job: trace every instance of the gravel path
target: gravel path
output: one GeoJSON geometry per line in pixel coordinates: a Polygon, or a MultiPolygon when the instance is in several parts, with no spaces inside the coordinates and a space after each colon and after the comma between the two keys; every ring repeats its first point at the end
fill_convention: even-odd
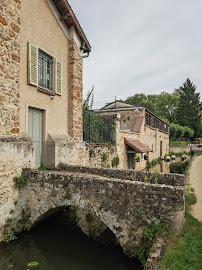
{"type": "Polygon", "coordinates": [[[195,157],[195,158],[192,163],[189,172],[189,178],[191,186],[192,187],[194,188],[197,200],[196,204],[192,206],[192,215],[200,221],[202,221],[202,155],[199,156],[195,157]]]}

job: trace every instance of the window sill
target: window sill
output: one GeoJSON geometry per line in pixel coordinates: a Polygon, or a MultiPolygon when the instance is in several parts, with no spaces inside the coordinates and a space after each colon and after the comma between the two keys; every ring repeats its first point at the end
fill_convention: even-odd
{"type": "Polygon", "coordinates": [[[55,92],[52,90],[48,90],[44,88],[38,87],[37,86],[37,91],[41,92],[48,95],[53,96],[55,95],[55,92]]]}

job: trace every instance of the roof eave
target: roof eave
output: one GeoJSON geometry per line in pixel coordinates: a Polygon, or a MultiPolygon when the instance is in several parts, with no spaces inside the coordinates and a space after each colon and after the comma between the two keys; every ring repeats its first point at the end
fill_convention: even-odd
{"type": "Polygon", "coordinates": [[[64,21],[68,27],[74,26],[78,33],[83,43],[84,41],[85,45],[84,53],[89,52],[91,51],[91,47],[89,42],[85,34],[76,17],[69,3],[65,0],[53,0],[53,1],[55,4],[60,13],[62,18],[64,18],[64,21]]]}

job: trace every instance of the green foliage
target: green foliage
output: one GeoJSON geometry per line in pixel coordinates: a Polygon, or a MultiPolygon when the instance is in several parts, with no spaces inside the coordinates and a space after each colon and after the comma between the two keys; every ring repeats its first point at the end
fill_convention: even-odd
{"type": "Polygon", "coordinates": [[[14,213],[14,209],[11,209],[10,212],[10,214],[13,214],[14,213]]]}
{"type": "Polygon", "coordinates": [[[194,135],[195,137],[200,136],[201,128],[201,120],[200,118],[202,106],[200,100],[200,94],[196,92],[196,86],[191,82],[189,78],[187,78],[187,79],[180,88],[179,91],[179,102],[176,114],[176,117],[175,122],[179,124],[180,125],[189,127],[193,129],[194,131],[194,135]]]}
{"type": "Polygon", "coordinates": [[[181,126],[177,124],[171,123],[169,127],[170,134],[170,138],[171,142],[173,140],[178,140],[178,141],[183,139],[188,140],[193,137],[194,133],[194,130],[186,126],[181,126]]]}
{"type": "Polygon", "coordinates": [[[157,235],[164,230],[163,227],[163,225],[161,224],[149,223],[151,224],[148,224],[146,229],[145,229],[143,234],[142,243],[140,247],[141,248],[138,248],[136,252],[138,257],[138,258],[143,265],[145,265],[146,262],[148,257],[150,248],[151,248],[155,240],[157,235]]]}
{"type": "Polygon", "coordinates": [[[56,168],[54,166],[50,166],[42,165],[37,169],[40,170],[55,170],[56,168]]]}
{"type": "Polygon", "coordinates": [[[169,147],[186,147],[190,144],[193,144],[193,142],[189,141],[170,141],[169,145],[171,146],[169,147]]]}
{"type": "Polygon", "coordinates": [[[136,105],[142,106],[153,112],[156,110],[154,110],[154,106],[153,103],[147,98],[149,97],[144,94],[135,94],[134,96],[128,97],[125,101],[125,102],[136,105]]]}
{"type": "Polygon", "coordinates": [[[170,165],[170,173],[172,173],[185,174],[188,167],[189,163],[187,160],[186,162],[172,163],[170,165]]]}
{"type": "Polygon", "coordinates": [[[153,159],[151,162],[151,167],[153,167],[157,165],[158,163],[158,159],[153,159]]]}
{"type": "Polygon", "coordinates": [[[3,242],[7,242],[7,243],[16,239],[18,238],[14,235],[14,234],[9,232],[5,230],[4,230],[2,234],[3,238],[3,242]]]}
{"type": "Polygon", "coordinates": [[[155,95],[136,94],[129,97],[124,101],[129,103],[142,106],[146,108],[155,114],[162,119],[167,123],[171,123],[170,130],[170,135],[172,140],[183,138],[183,139],[187,140],[195,136],[202,137],[202,106],[200,100],[200,94],[195,92],[196,87],[188,78],[185,83],[179,89],[175,89],[175,91],[171,94],[165,92],[161,92],[161,94],[155,95]],[[178,124],[178,126],[173,126],[174,124],[178,124]]]}
{"type": "Polygon", "coordinates": [[[112,161],[112,167],[116,167],[116,169],[119,164],[119,158],[117,155],[112,161]]]}
{"type": "Polygon", "coordinates": [[[164,270],[164,269],[179,270],[181,269],[186,270],[196,270],[201,269],[202,261],[202,223],[200,222],[191,215],[189,209],[190,205],[196,202],[195,197],[193,193],[188,193],[186,196],[186,220],[184,230],[179,234],[175,234],[170,239],[170,243],[160,264],[159,269],[164,270]]]}
{"type": "Polygon", "coordinates": [[[39,266],[39,263],[37,262],[29,262],[27,265],[28,268],[35,268],[39,266]]]}
{"type": "Polygon", "coordinates": [[[17,187],[21,187],[27,185],[27,181],[28,182],[24,175],[23,174],[18,177],[14,177],[13,181],[15,182],[15,186],[17,187]]]}
{"type": "Polygon", "coordinates": [[[67,167],[66,170],[69,171],[74,171],[75,169],[75,167],[67,167]]]}
{"type": "Polygon", "coordinates": [[[106,162],[108,160],[109,156],[109,154],[105,152],[105,153],[102,154],[101,158],[102,162],[106,162]]]}
{"type": "Polygon", "coordinates": [[[88,92],[87,97],[83,105],[83,136],[85,141],[89,143],[114,143],[114,132],[115,128],[114,119],[109,117],[101,116],[97,114],[92,110],[93,102],[94,91],[94,87],[88,92]]]}

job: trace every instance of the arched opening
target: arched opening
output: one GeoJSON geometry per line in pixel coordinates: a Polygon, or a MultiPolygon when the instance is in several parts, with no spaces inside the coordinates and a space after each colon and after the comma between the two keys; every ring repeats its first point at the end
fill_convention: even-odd
{"type": "MultiPolygon", "coordinates": [[[[113,243],[114,235],[99,219],[94,213],[69,206],[67,207],[58,207],[48,211],[38,218],[29,232],[24,232],[18,235],[18,241],[7,244],[7,248],[1,261],[15,266],[15,270],[25,269],[27,263],[31,261],[38,261],[40,264],[40,268],[46,270],[58,270],[56,269],[64,270],[68,269],[87,270],[104,270],[115,270],[120,269],[124,270],[137,269],[143,269],[139,262],[129,259],[124,255],[121,247],[113,243]],[[89,237],[81,231],[88,229],[90,234],[89,237]],[[94,241],[93,236],[94,232],[98,233],[97,237],[94,241]],[[86,229],[86,224],[89,224],[86,229]],[[107,239],[109,240],[107,244],[107,239]]],[[[0,243],[0,253],[3,248],[0,243]]]]}

